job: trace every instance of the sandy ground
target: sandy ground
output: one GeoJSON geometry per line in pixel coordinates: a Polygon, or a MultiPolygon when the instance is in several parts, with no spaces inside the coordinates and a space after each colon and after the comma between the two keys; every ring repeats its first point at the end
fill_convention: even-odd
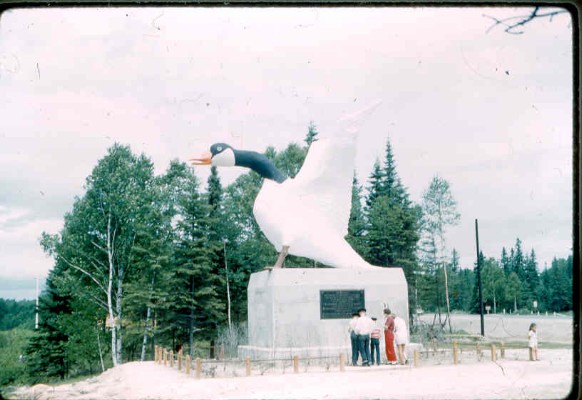
{"type": "Polygon", "coordinates": [[[488,360],[471,363],[411,366],[347,367],[345,372],[333,371],[326,372],[274,373],[262,377],[255,369],[251,377],[196,379],[174,369],[150,362],[132,362],[109,370],[99,376],[78,383],[55,386],[40,385],[20,388],[9,397],[23,399],[198,399],[341,399],[395,398],[400,399],[524,398],[563,398],[569,393],[572,380],[572,351],[567,349],[542,350],[540,362],[527,361],[527,349],[512,349],[507,351],[506,358],[495,363],[488,360]]]}
{"type": "MultiPolygon", "coordinates": [[[[530,323],[535,322],[537,326],[538,337],[540,342],[566,343],[571,344],[573,341],[573,319],[569,317],[548,315],[514,315],[493,314],[484,316],[485,337],[494,340],[517,341],[527,342],[527,335],[530,323]]],[[[480,335],[480,315],[456,314],[451,314],[451,325],[454,330],[462,330],[470,334],[480,335]]],[[[423,314],[420,319],[425,322],[432,323],[434,314],[423,314]]]]}

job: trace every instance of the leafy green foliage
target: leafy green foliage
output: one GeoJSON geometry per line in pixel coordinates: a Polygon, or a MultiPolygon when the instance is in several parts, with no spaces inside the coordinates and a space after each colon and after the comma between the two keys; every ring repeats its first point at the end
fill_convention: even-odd
{"type": "Polygon", "coordinates": [[[35,301],[31,300],[23,300],[19,301],[8,299],[0,299],[0,331],[8,330],[19,327],[26,329],[34,329],[35,309],[35,301]]]}
{"type": "Polygon", "coordinates": [[[15,328],[10,330],[0,331],[0,366],[0,387],[15,384],[21,384],[26,382],[26,361],[25,350],[28,342],[32,334],[32,330],[21,328],[15,328]]]}

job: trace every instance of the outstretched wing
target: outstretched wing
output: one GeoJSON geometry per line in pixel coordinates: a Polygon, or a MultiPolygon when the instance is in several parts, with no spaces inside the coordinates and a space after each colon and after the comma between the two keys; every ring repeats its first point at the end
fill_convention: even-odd
{"type": "Polygon", "coordinates": [[[371,105],[357,112],[345,116],[341,119],[332,135],[312,143],[309,150],[302,168],[293,181],[294,191],[305,203],[316,206],[322,218],[343,238],[347,233],[351,206],[351,189],[355,163],[355,155],[356,139],[362,123],[378,106],[381,102],[376,102],[371,105]]]}

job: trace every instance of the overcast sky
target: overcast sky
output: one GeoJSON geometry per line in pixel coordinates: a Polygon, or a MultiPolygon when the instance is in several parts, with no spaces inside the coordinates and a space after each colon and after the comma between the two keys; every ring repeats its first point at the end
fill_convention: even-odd
{"type": "MultiPolygon", "coordinates": [[[[187,160],[220,140],[241,148],[263,151],[269,144],[281,150],[289,143],[303,141],[310,119],[316,123],[323,138],[337,118],[378,98],[384,101],[379,109],[364,125],[358,141],[356,166],[360,180],[366,180],[375,159],[383,157],[386,140],[390,138],[401,179],[416,203],[436,173],[449,181],[461,215],[461,223],[448,232],[448,245],[459,250],[462,266],[471,268],[475,260],[474,219],[479,218],[481,248],[486,256],[499,257],[502,246],[511,247],[519,236],[527,252],[534,247],[542,268],[554,257],[567,257],[572,247],[572,35],[569,14],[561,14],[552,21],[536,20],[525,26],[523,35],[506,34],[500,26],[487,33],[492,21],[483,15],[499,17],[527,14],[530,9],[438,8],[229,8],[26,9],[6,11],[0,18],[0,268],[0,297],[33,297],[35,276],[45,277],[53,264],[37,244],[41,232],[57,233],[76,196],[82,196],[85,179],[115,141],[151,156],[158,174],[163,172],[171,159],[187,160]]],[[[243,169],[221,169],[222,183],[230,183],[243,169]]],[[[205,180],[208,172],[205,168],[198,175],[205,180]]]]}

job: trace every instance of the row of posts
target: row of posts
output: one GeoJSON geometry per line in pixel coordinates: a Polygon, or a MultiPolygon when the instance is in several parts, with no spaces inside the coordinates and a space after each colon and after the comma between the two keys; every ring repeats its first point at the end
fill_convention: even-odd
{"type": "MultiPolygon", "coordinates": [[[[178,371],[182,370],[183,362],[185,367],[185,372],[188,376],[191,371],[192,361],[190,355],[183,357],[182,350],[179,350],[175,358],[173,351],[169,351],[157,345],[155,347],[155,362],[165,366],[174,367],[174,359],[176,358],[178,371]]],[[[453,361],[455,365],[459,363],[459,346],[457,341],[453,341],[452,345],[453,361]]],[[[200,358],[196,358],[194,363],[195,367],[195,375],[196,379],[200,379],[202,362],[200,358]]],[[[340,353],[339,358],[339,368],[341,372],[345,371],[346,358],[344,353],[340,353]]],[[[251,359],[247,356],[245,363],[246,376],[251,376],[251,359]]],[[[495,362],[497,359],[497,348],[495,344],[491,344],[491,361],[495,362]]],[[[297,355],[293,357],[293,367],[294,373],[299,373],[299,358],[297,355]]],[[[414,349],[413,356],[413,363],[414,367],[418,367],[419,363],[419,351],[414,349]]],[[[476,343],[476,353],[479,361],[482,357],[481,344],[476,343]]],[[[500,345],[500,357],[505,358],[505,348],[503,342],[500,345]]]]}

